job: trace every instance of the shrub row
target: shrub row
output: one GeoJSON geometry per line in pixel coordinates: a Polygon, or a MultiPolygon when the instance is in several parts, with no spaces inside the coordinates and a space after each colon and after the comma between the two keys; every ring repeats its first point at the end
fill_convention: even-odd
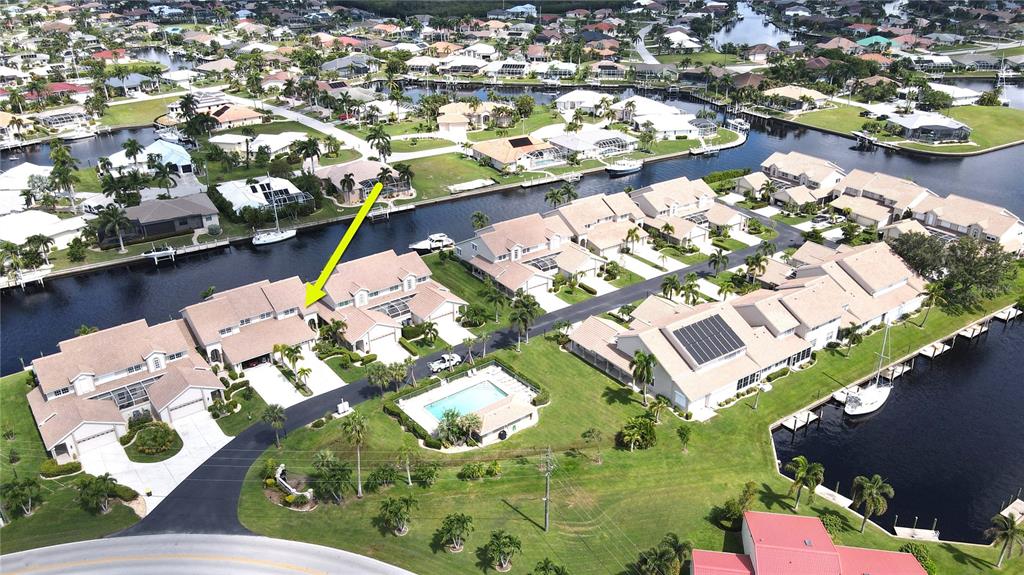
{"type": "Polygon", "coordinates": [[[287,494],[283,499],[285,506],[292,507],[306,505],[309,501],[308,497],[304,494],[287,494]]]}
{"type": "Polygon", "coordinates": [[[702,178],[706,183],[711,183],[729,179],[735,179],[747,175],[752,171],[748,168],[742,168],[740,169],[734,169],[711,172],[702,178]]]}
{"type": "Polygon", "coordinates": [[[125,485],[118,484],[114,486],[112,495],[123,501],[127,502],[133,500],[139,496],[138,492],[131,488],[125,485]]]}
{"type": "Polygon", "coordinates": [[[420,337],[425,329],[425,323],[407,325],[402,327],[402,337],[408,340],[412,340],[420,337]]]}
{"type": "MultiPolygon", "coordinates": [[[[407,351],[414,356],[419,356],[419,351],[416,346],[403,336],[399,340],[400,345],[407,351]]],[[[405,330],[403,327],[403,333],[405,330]]]]}
{"type": "Polygon", "coordinates": [[[785,367],[770,374],[765,377],[765,381],[770,383],[776,380],[789,374],[790,372],[790,367],[785,367]]]}
{"type": "Polygon", "coordinates": [[[596,289],[586,284],[580,283],[578,286],[578,288],[591,295],[597,295],[596,289]]]}
{"type": "Polygon", "coordinates": [[[368,354],[361,357],[361,365],[365,366],[370,364],[377,360],[377,354],[368,354]]]}
{"type": "Polygon", "coordinates": [[[52,458],[44,461],[40,466],[40,475],[43,477],[55,477],[72,474],[81,471],[82,467],[81,463],[77,461],[73,461],[65,464],[59,464],[52,458]]]}
{"type": "Polygon", "coordinates": [[[440,449],[442,446],[440,441],[429,434],[425,429],[406,414],[402,409],[398,407],[397,400],[402,394],[394,396],[383,403],[383,411],[398,421],[400,425],[415,436],[423,441],[426,447],[436,449],[440,449]]]}
{"type": "Polygon", "coordinates": [[[228,386],[224,394],[226,398],[230,398],[234,393],[243,389],[250,386],[249,381],[244,379],[235,382],[228,386]]]}

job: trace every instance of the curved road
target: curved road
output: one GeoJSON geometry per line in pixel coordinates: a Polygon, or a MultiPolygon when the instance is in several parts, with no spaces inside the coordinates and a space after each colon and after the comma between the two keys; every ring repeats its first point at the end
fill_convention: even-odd
{"type": "MultiPolygon", "coordinates": [[[[255,423],[214,454],[181,483],[145,518],[116,536],[183,533],[251,534],[238,520],[238,504],[242,485],[249,468],[262,453],[274,443],[274,433],[265,423],[255,423]]],[[[707,276],[709,269],[705,262],[643,281],[539,317],[528,333],[532,336],[541,336],[560,320],[574,323],[643,298],[652,293],[660,293],[660,282],[665,275],[675,274],[682,280],[689,271],[707,276]]],[[[364,379],[294,405],[286,410],[286,432],[306,425],[329,411],[334,411],[341,400],[347,400],[353,407],[380,392],[364,379]]],[[[800,231],[790,226],[772,221],[780,235],[773,241],[779,250],[803,243],[800,231]]],[[[515,346],[516,332],[510,328],[493,333],[486,341],[486,350],[515,346]]],[[[426,364],[437,358],[442,352],[419,359],[413,369],[418,380],[431,376],[426,364]]],[[[756,251],[756,245],[729,254],[731,266],[739,264],[756,251]]],[[[733,207],[766,223],[766,218],[738,206],[733,207]]],[[[465,357],[465,346],[457,345],[452,350],[465,357]]]]}
{"type": "Polygon", "coordinates": [[[212,575],[245,573],[249,575],[294,574],[310,575],[325,574],[412,575],[412,573],[380,561],[329,547],[263,537],[228,535],[162,535],[98,540],[60,545],[0,556],[0,571],[8,575],[34,574],[119,575],[179,575],[183,573],[199,573],[212,575]]]}
{"type": "Polygon", "coordinates": [[[634,47],[638,55],[641,59],[643,63],[650,64],[658,64],[659,62],[648,50],[645,43],[646,36],[650,31],[653,25],[652,23],[638,30],[639,38],[634,43],[634,47]]]}

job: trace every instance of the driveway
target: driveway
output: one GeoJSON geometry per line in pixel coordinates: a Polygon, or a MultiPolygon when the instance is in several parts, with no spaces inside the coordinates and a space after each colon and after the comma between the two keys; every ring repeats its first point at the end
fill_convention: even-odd
{"type": "Polygon", "coordinates": [[[758,245],[762,242],[762,238],[734,228],[730,230],[730,237],[749,246],[758,245]]]}
{"type": "Polygon", "coordinates": [[[305,399],[274,365],[269,363],[245,369],[245,374],[253,389],[257,391],[267,404],[277,404],[286,408],[298,403],[305,399]]]}
{"type": "Polygon", "coordinates": [[[307,381],[307,385],[313,393],[314,396],[334,390],[346,384],[326,363],[317,358],[315,352],[303,349],[298,367],[308,367],[312,372],[307,381]]]}
{"type": "Polygon", "coordinates": [[[546,289],[535,289],[529,293],[534,296],[538,304],[547,312],[556,311],[565,308],[569,305],[555,294],[550,292],[546,289]]]}
{"type": "Polygon", "coordinates": [[[117,479],[118,483],[131,487],[144,496],[147,512],[151,512],[172,490],[212,455],[229,442],[231,438],[225,435],[206,411],[172,421],[173,426],[182,439],[183,447],[179,453],[160,463],[137,463],[129,460],[123,447],[118,443],[111,444],[83,453],[81,459],[83,470],[94,475],[109,473],[117,479]],[[151,496],[145,496],[147,490],[153,491],[151,496]]]}
{"type": "MultiPolygon", "coordinates": [[[[397,340],[387,341],[383,339],[372,342],[370,352],[377,355],[377,361],[384,363],[402,363],[406,358],[411,357],[411,354],[401,346],[397,340]]],[[[454,346],[462,341],[460,340],[452,342],[442,337],[447,342],[454,346]]]]}
{"type": "Polygon", "coordinates": [[[454,346],[460,344],[466,339],[476,339],[476,336],[471,332],[457,323],[454,319],[446,318],[435,323],[440,338],[446,342],[454,346]]]}
{"type": "Polygon", "coordinates": [[[649,261],[654,262],[662,266],[668,271],[675,271],[687,266],[683,262],[668,256],[656,250],[648,244],[642,244],[638,243],[633,250],[635,254],[649,261]]]}
{"type": "Polygon", "coordinates": [[[627,254],[623,254],[619,259],[620,265],[624,268],[635,273],[644,279],[648,279],[656,277],[663,273],[654,268],[627,254]]]}

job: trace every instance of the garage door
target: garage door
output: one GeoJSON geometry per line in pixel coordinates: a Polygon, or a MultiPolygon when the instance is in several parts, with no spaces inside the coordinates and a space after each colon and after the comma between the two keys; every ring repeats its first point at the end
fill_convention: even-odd
{"type": "Polygon", "coordinates": [[[76,441],[79,453],[101,447],[113,443],[117,442],[117,437],[112,427],[108,430],[76,441]]]}
{"type": "Polygon", "coordinates": [[[373,343],[396,342],[395,332],[391,331],[392,332],[387,332],[371,340],[371,347],[372,349],[373,343]]]}
{"type": "Polygon", "coordinates": [[[178,418],[184,417],[204,410],[204,406],[202,398],[177,406],[171,408],[170,411],[172,420],[178,418]]]}

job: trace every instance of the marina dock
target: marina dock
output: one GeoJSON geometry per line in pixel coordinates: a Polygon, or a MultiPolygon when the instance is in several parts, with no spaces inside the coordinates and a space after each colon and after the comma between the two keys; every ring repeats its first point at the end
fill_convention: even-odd
{"type": "Polygon", "coordinates": [[[897,537],[908,539],[930,541],[936,542],[940,541],[939,536],[939,532],[936,530],[913,528],[899,527],[897,526],[893,528],[897,537]]]}
{"type": "Polygon", "coordinates": [[[922,348],[918,351],[918,355],[922,355],[926,357],[934,359],[934,358],[951,349],[951,346],[941,341],[934,343],[922,348]]]}
{"type": "Polygon", "coordinates": [[[781,422],[782,426],[794,432],[799,429],[819,419],[818,415],[810,411],[801,411],[786,419],[781,422]]]}
{"type": "Polygon", "coordinates": [[[983,321],[971,325],[961,330],[957,334],[957,336],[964,337],[968,339],[972,339],[988,331],[988,321],[983,321]]]}
{"type": "Polygon", "coordinates": [[[913,369],[912,363],[899,363],[884,369],[881,373],[882,377],[887,380],[892,381],[913,369]]]}
{"type": "Polygon", "coordinates": [[[1022,314],[1021,310],[1020,310],[1013,306],[1009,306],[1001,310],[994,315],[995,318],[1005,322],[1008,322],[1016,318],[1022,314]]]}
{"type": "Polygon", "coordinates": [[[1024,500],[1017,498],[999,513],[1002,515],[1008,517],[1013,514],[1017,517],[1017,523],[1024,522],[1024,500]]]}

